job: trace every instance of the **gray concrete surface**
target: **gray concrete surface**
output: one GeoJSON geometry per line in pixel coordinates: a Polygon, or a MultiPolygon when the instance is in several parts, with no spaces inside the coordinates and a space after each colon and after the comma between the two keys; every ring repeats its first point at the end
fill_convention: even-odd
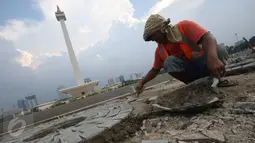
{"type": "MultiPolygon", "coordinates": [[[[36,112],[32,114],[26,115],[22,117],[20,118],[24,120],[25,120],[27,125],[33,124],[33,123],[48,119],[49,118],[68,112],[87,106],[106,100],[122,95],[127,93],[132,92],[132,88],[130,86],[126,86],[112,91],[100,94],[96,96],[92,96],[85,99],[80,100],[67,104],[61,105],[51,109],[40,112],[36,112]]],[[[155,84],[169,80],[172,77],[167,74],[163,74],[165,75],[158,75],[157,77],[147,84],[146,85],[146,86],[150,86],[155,84]]],[[[9,122],[10,121],[5,121],[7,122],[0,123],[0,134],[9,131],[7,130],[9,122]]],[[[17,126],[12,129],[18,128],[20,126],[17,126]]]]}
{"type": "Polygon", "coordinates": [[[44,123],[24,131],[18,136],[14,136],[11,134],[5,136],[3,140],[5,142],[32,142],[34,141],[38,143],[53,142],[61,142],[65,143],[78,142],[84,142],[87,140],[91,139],[105,130],[110,128],[115,125],[119,123],[130,115],[134,108],[127,102],[121,102],[113,103],[113,102],[105,105],[90,109],[68,116],[58,119],[60,120],[55,120],[48,123],[44,123]]]}

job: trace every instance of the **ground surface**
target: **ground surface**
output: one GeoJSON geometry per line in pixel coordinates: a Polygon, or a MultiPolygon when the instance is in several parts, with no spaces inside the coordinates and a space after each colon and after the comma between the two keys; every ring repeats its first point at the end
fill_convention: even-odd
{"type": "Polygon", "coordinates": [[[70,143],[68,142],[111,143],[116,143],[120,142],[129,143],[140,143],[144,140],[166,140],[172,143],[211,143],[215,142],[240,143],[254,143],[255,133],[255,72],[227,77],[232,80],[238,80],[239,86],[220,88],[220,96],[209,90],[205,85],[194,86],[186,85],[173,79],[157,85],[148,88],[138,97],[134,95],[112,101],[100,106],[73,114],[62,118],[27,129],[19,136],[8,135],[4,136],[4,140],[10,142],[12,140],[18,142],[49,142],[56,143],[63,142],[70,143]],[[172,112],[161,110],[152,105],[155,103],[171,108],[179,106],[195,105],[197,101],[206,105],[210,96],[219,98],[222,102],[217,108],[210,108],[205,111],[197,113],[191,112],[172,113],[172,112]]]}
{"type": "MultiPolygon", "coordinates": [[[[182,140],[182,143],[193,142],[218,142],[241,143],[255,143],[255,117],[254,113],[255,105],[255,72],[236,76],[227,77],[233,80],[239,80],[239,85],[234,87],[230,87],[220,88],[225,93],[223,99],[224,102],[221,108],[211,109],[205,112],[198,114],[180,114],[176,115],[172,114],[166,114],[162,116],[157,116],[148,118],[143,120],[140,124],[140,130],[136,131],[136,136],[126,139],[123,143],[133,143],[140,142],[143,140],[169,140],[173,142],[177,142],[177,140],[182,140]]],[[[153,95],[161,96],[170,91],[179,87],[181,84],[177,82],[168,85],[172,88],[162,88],[155,93],[155,89],[148,90],[147,93],[143,93],[143,99],[149,98],[153,95]],[[174,87],[172,86],[177,85],[174,87]]],[[[183,100],[184,97],[180,97],[180,100],[183,100]]]]}
{"type": "MultiPolygon", "coordinates": [[[[57,116],[61,114],[69,112],[80,108],[87,106],[106,100],[116,97],[120,96],[127,93],[132,92],[132,88],[129,86],[125,86],[127,87],[120,88],[113,91],[108,92],[100,94],[96,96],[89,97],[85,99],[79,100],[75,102],[68,104],[61,105],[51,109],[40,112],[35,112],[35,113],[23,116],[21,119],[25,120],[27,125],[44,120],[45,120],[52,117],[57,116]]],[[[169,80],[171,78],[169,75],[165,74],[166,75],[161,75],[156,78],[151,82],[146,86],[149,86],[165,81],[169,80]]],[[[3,123],[0,123],[0,134],[4,132],[7,132],[7,127],[9,123],[9,121],[7,121],[3,123]]]]}

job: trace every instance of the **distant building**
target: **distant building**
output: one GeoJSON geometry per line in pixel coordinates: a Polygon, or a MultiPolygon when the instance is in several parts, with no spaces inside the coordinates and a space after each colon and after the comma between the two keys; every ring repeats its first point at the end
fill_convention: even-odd
{"type": "Polygon", "coordinates": [[[136,78],[138,79],[142,79],[142,73],[136,73],[136,78]]]}
{"type": "Polygon", "coordinates": [[[126,81],[124,79],[124,77],[125,76],[121,75],[115,79],[116,83],[122,82],[126,81]]]}
{"type": "Polygon", "coordinates": [[[24,99],[21,99],[17,101],[18,108],[25,109],[27,109],[29,107],[27,106],[28,102],[24,99]]]}
{"type": "Polygon", "coordinates": [[[115,77],[115,82],[118,83],[120,82],[120,78],[118,76],[116,79],[115,77]]]}
{"type": "Polygon", "coordinates": [[[217,45],[224,46],[226,45],[224,43],[221,43],[217,45]]]}
{"type": "Polygon", "coordinates": [[[240,40],[240,41],[235,42],[235,46],[239,46],[240,44],[244,43],[244,40],[240,40]]]}
{"type": "Polygon", "coordinates": [[[136,80],[136,74],[131,74],[130,77],[131,80],[136,80]]]}
{"type": "Polygon", "coordinates": [[[30,108],[36,107],[38,104],[36,97],[36,95],[33,95],[29,96],[25,97],[25,98],[28,102],[30,108]]]}
{"type": "Polygon", "coordinates": [[[113,84],[114,84],[114,82],[113,78],[109,78],[111,79],[108,79],[108,84],[109,86],[113,84]]]}
{"type": "Polygon", "coordinates": [[[90,78],[85,78],[84,81],[84,83],[88,83],[92,81],[91,80],[90,78]]]}
{"type": "Polygon", "coordinates": [[[130,79],[133,80],[142,79],[142,73],[134,73],[130,75],[130,79]]]}
{"type": "Polygon", "coordinates": [[[120,78],[120,82],[124,82],[125,80],[123,75],[120,75],[119,80],[120,78]]]}

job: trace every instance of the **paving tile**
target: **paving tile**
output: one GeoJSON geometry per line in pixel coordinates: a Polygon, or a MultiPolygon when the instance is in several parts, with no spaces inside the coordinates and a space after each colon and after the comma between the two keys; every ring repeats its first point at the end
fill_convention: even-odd
{"type": "Polygon", "coordinates": [[[167,140],[143,140],[142,143],[169,143],[169,141],[167,140]]]}
{"type": "Polygon", "coordinates": [[[117,115],[117,113],[118,115],[121,110],[122,109],[118,106],[113,107],[115,108],[110,109],[110,113],[105,117],[112,117],[117,115]]]}
{"type": "Polygon", "coordinates": [[[118,123],[120,123],[121,120],[109,120],[105,119],[104,122],[104,123],[96,125],[99,127],[97,128],[110,128],[118,123]]]}
{"type": "Polygon", "coordinates": [[[97,118],[101,118],[107,116],[110,112],[110,110],[108,109],[104,109],[100,110],[97,112],[98,114],[97,118]]]}

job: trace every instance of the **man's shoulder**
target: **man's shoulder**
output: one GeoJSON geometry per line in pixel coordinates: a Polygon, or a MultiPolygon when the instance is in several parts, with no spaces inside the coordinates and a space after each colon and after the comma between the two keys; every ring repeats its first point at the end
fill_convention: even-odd
{"type": "Polygon", "coordinates": [[[182,25],[180,26],[187,27],[199,25],[197,23],[191,20],[183,20],[181,21],[180,21],[177,23],[182,25]]]}

